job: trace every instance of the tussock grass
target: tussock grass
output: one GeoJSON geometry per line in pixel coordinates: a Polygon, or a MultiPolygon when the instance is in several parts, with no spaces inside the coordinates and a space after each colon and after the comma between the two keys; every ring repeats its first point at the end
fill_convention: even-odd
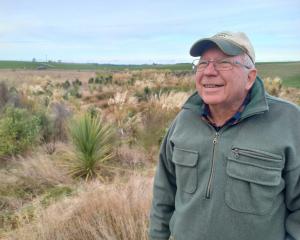
{"type": "Polygon", "coordinates": [[[12,207],[7,207],[7,209],[17,209],[29,201],[33,200],[34,198],[48,189],[58,185],[69,185],[73,183],[72,179],[67,174],[65,170],[61,166],[59,162],[52,159],[46,154],[42,152],[38,152],[30,156],[24,157],[20,156],[11,160],[10,166],[6,168],[1,169],[0,174],[1,181],[0,182],[0,199],[2,199],[5,204],[5,199],[9,200],[14,198],[16,202],[21,203],[16,205],[10,202],[6,202],[7,205],[12,207]]]}
{"type": "Polygon", "coordinates": [[[14,174],[19,178],[26,179],[30,179],[39,185],[43,185],[54,186],[60,184],[70,184],[74,181],[67,175],[66,170],[62,168],[60,163],[50,158],[49,156],[42,152],[38,152],[31,156],[23,157],[21,156],[16,159],[19,169],[14,174]]]}
{"type": "Polygon", "coordinates": [[[77,196],[72,197],[56,203],[41,212],[34,224],[20,229],[4,239],[11,240],[61,240],[65,239],[80,240],[147,240],[147,235],[148,217],[151,199],[151,193],[152,179],[134,175],[125,183],[116,182],[111,185],[103,185],[98,181],[91,182],[83,185],[77,196]]]}
{"type": "Polygon", "coordinates": [[[135,147],[131,147],[127,145],[124,144],[118,148],[117,151],[116,157],[122,166],[130,167],[132,169],[144,167],[149,167],[150,165],[149,159],[146,153],[142,149],[135,147]]]}
{"type": "Polygon", "coordinates": [[[177,92],[171,91],[170,93],[166,93],[151,95],[150,99],[149,97],[149,102],[162,108],[162,110],[170,110],[175,109],[179,110],[184,103],[187,99],[191,92],[177,92]]]}
{"type": "MultiPolygon", "coordinates": [[[[39,211],[39,197],[44,195],[48,196],[48,202],[50,202],[53,194],[50,197],[48,191],[52,192],[56,189],[69,187],[74,182],[59,165],[59,164],[44,153],[40,151],[30,156],[13,158],[8,167],[0,169],[0,233],[11,230],[18,228],[33,221],[39,211]]],[[[59,193],[56,192],[56,200],[59,193]]]]}
{"type": "Polygon", "coordinates": [[[264,82],[265,87],[268,93],[274,96],[279,96],[282,90],[282,81],[279,77],[271,78],[268,77],[263,80],[264,82]]]}

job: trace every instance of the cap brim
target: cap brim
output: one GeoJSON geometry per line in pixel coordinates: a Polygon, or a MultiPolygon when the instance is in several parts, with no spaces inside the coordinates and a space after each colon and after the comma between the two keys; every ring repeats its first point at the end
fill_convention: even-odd
{"type": "Polygon", "coordinates": [[[231,56],[235,56],[240,54],[244,52],[244,50],[238,46],[228,41],[221,39],[217,39],[205,38],[207,39],[202,39],[193,44],[193,45],[190,50],[190,55],[194,57],[197,57],[202,55],[204,51],[216,45],[226,54],[231,56]]]}

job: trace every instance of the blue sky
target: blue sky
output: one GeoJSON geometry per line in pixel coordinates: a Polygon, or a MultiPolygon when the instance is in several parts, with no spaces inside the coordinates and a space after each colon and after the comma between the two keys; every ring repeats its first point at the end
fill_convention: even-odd
{"type": "Polygon", "coordinates": [[[192,61],[189,52],[190,47],[198,38],[207,37],[224,30],[245,32],[252,41],[256,52],[257,61],[287,61],[300,60],[300,0],[224,0],[220,1],[188,0],[128,0],[124,1],[116,0],[105,1],[101,0],[70,1],[64,0],[0,0],[0,60],[30,60],[34,58],[38,60],[59,60],[71,62],[126,63],[165,63],[188,62],[192,61]]]}

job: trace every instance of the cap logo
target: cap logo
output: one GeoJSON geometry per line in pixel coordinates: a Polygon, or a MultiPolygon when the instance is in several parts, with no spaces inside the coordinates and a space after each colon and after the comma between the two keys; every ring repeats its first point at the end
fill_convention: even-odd
{"type": "Polygon", "coordinates": [[[231,36],[230,34],[224,33],[220,33],[214,36],[216,37],[227,38],[231,36]]]}

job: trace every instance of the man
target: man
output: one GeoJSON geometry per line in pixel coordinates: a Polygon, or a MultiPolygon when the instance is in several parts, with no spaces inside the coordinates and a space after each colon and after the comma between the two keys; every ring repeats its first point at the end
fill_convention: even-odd
{"type": "Polygon", "coordinates": [[[252,45],[244,33],[222,32],[211,37],[199,40],[191,47],[190,54],[195,57],[201,56],[196,68],[195,82],[197,91],[188,99],[172,124],[162,144],[154,185],[154,192],[150,220],[150,228],[149,235],[151,240],[277,240],[300,239],[300,108],[295,105],[267,94],[260,78],[256,76],[255,55],[252,45]]]}

